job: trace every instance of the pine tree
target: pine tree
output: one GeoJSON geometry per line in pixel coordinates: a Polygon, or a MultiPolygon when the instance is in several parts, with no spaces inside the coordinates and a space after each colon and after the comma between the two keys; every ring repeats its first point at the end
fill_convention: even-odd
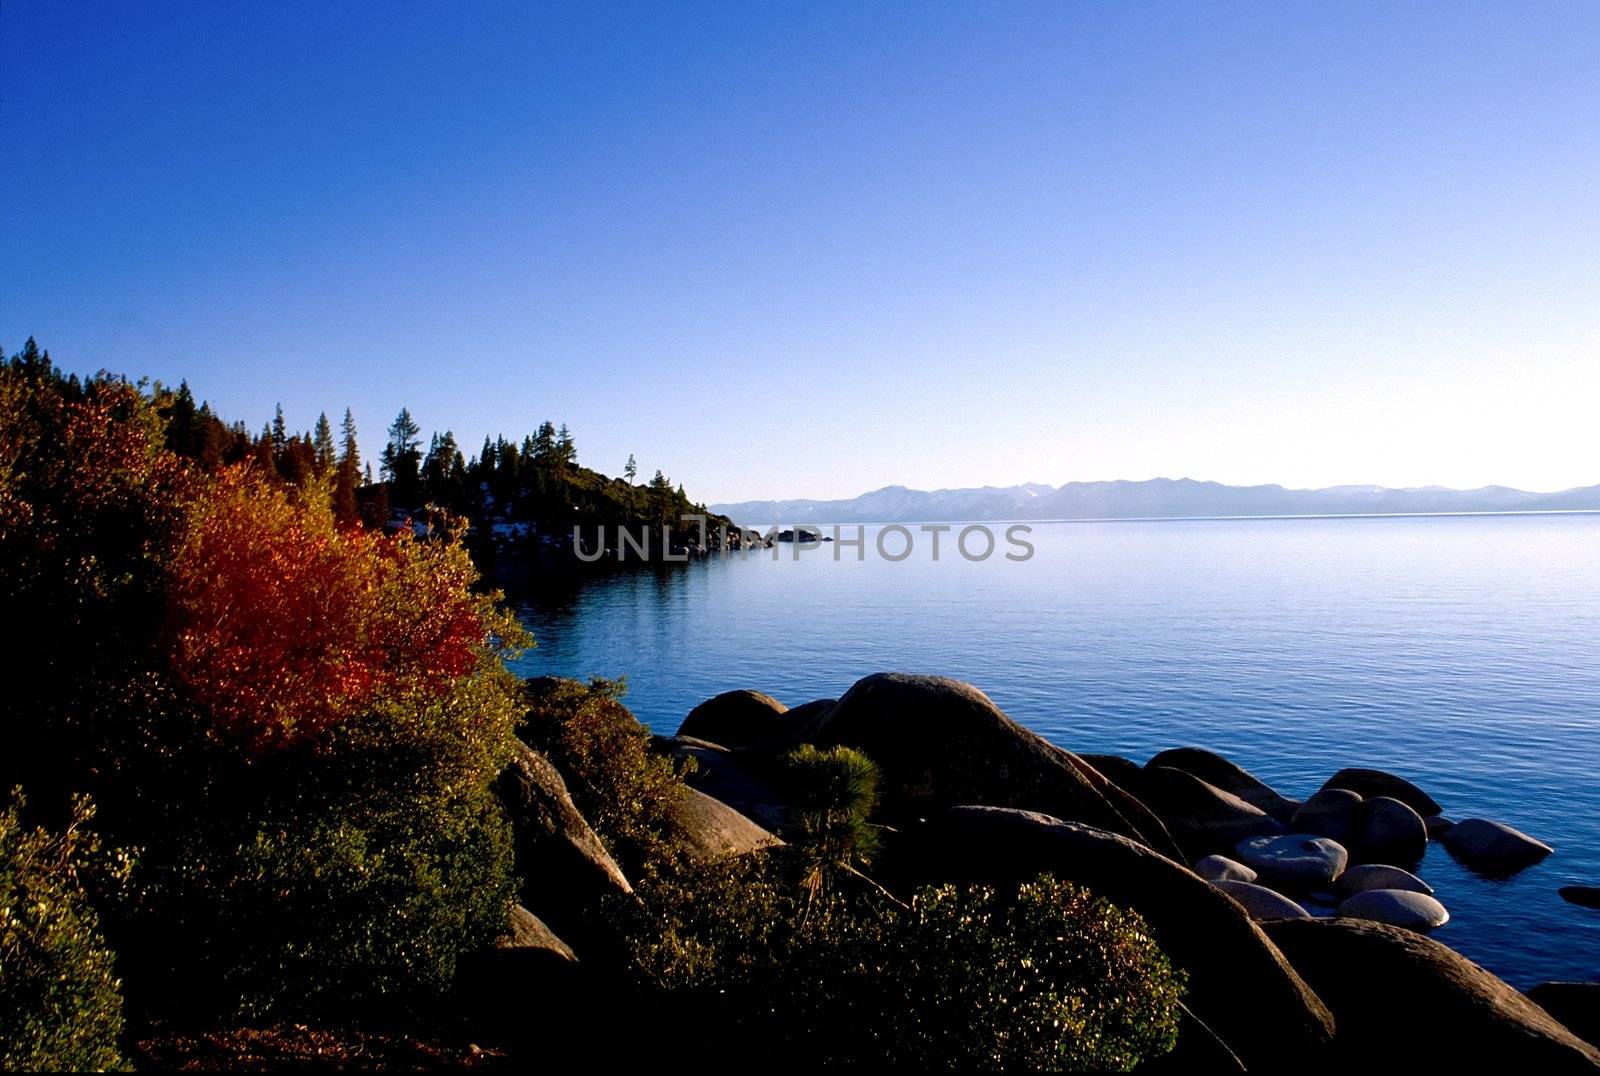
{"type": "Polygon", "coordinates": [[[630,486],[634,485],[637,477],[638,469],[634,455],[630,453],[624,469],[624,475],[627,481],[630,486]]]}
{"type": "Polygon", "coordinates": [[[336,454],[331,425],[325,411],[319,414],[315,428],[313,445],[315,474],[320,478],[329,474],[336,465],[336,454]]]}
{"type": "Polygon", "coordinates": [[[351,410],[347,407],[342,424],[342,451],[338,459],[333,492],[333,509],[340,522],[348,525],[358,522],[360,518],[359,507],[356,490],[361,478],[361,466],[356,427],[351,410]]]}
{"type": "Polygon", "coordinates": [[[576,451],[574,441],[567,425],[563,423],[559,428],[554,447],[554,462],[557,472],[563,474],[576,464],[576,451]]]}
{"type": "Polygon", "coordinates": [[[288,443],[288,438],[284,413],[280,402],[275,408],[275,416],[271,424],[270,435],[273,454],[275,460],[281,460],[288,443]]]}
{"type": "Polygon", "coordinates": [[[533,440],[532,457],[536,465],[543,469],[551,469],[555,461],[557,435],[555,425],[547,419],[540,426],[533,440]]]}
{"type": "Polygon", "coordinates": [[[418,492],[422,454],[420,450],[420,429],[406,408],[402,408],[388,431],[388,440],[381,458],[383,478],[395,489],[393,499],[405,506],[414,506],[415,497],[418,492]]]}

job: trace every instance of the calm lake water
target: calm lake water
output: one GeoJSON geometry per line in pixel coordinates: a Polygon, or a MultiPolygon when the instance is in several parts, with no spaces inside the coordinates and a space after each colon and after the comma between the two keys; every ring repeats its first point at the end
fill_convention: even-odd
{"type": "Polygon", "coordinates": [[[1437,937],[1522,988],[1545,979],[1600,980],[1600,912],[1564,903],[1555,892],[1564,883],[1600,884],[1600,516],[1559,516],[1058,523],[1032,523],[1036,555],[1027,562],[962,560],[946,535],[936,562],[922,534],[910,559],[879,560],[869,541],[865,563],[830,549],[698,562],[663,571],[636,570],[521,599],[521,610],[540,645],[520,662],[522,673],[627,676],[633,712],[659,732],[672,733],[691,706],[725,689],[755,688],[790,704],[839,695],[863,674],[891,670],[947,675],[973,682],[1014,718],[1071,751],[1118,753],[1141,761],[1167,746],[1198,745],[1220,751],[1291,797],[1306,797],[1337,769],[1353,764],[1388,769],[1417,781],[1455,818],[1482,816],[1506,822],[1556,846],[1556,855],[1506,881],[1482,879],[1432,844],[1421,870],[1453,915],[1437,937]]]}

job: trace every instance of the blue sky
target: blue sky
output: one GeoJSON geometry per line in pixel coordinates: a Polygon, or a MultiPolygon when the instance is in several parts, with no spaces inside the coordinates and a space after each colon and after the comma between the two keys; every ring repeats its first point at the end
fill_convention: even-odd
{"type": "Polygon", "coordinates": [[[260,427],[280,400],[293,426],[353,406],[370,454],[399,406],[475,447],[487,432],[521,436],[546,416],[572,425],[584,463],[615,473],[631,451],[707,500],[852,494],[893,482],[925,487],[1185,475],[1231,482],[1517,485],[1544,490],[1600,481],[1600,48],[1600,4],[619,4],[85,4],[8,0],[0,8],[0,236],[0,344],[13,351],[32,333],[64,367],[186,379],[225,415],[260,427]]]}

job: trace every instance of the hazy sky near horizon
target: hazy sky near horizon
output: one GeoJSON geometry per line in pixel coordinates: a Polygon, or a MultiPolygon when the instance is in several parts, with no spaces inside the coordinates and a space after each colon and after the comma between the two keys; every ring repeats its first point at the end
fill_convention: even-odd
{"type": "Polygon", "coordinates": [[[490,433],[519,437],[547,417],[572,425],[583,463],[616,474],[631,451],[705,500],[849,496],[890,483],[929,487],[1185,475],[1233,483],[1574,487],[1600,479],[1600,4],[504,4],[6,3],[0,6],[0,191],[0,345],[14,352],[31,333],[65,368],[187,380],[225,416],[260,428],[280,400],[293,427],[353,406],[370,457],[399,406],[474,449],[490,433]]]}

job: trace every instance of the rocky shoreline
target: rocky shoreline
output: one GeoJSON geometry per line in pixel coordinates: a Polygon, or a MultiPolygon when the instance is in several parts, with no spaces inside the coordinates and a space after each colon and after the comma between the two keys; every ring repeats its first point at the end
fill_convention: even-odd
{"type": "MultiPolygon", "coordinates": [[[[674,837],[697,862],[742,855],[781,843],[796,817],[775,776],[775,761],[798,744],[853,747],[882,768],[879,820],[886,838],[872,880],[894,893],[932,882],[1021,883],[1047,872],[1139,913],[1173,963],[1189,974],[1182,1029],[1168,1066],[1239,1071],[1359,1064],[1480,1065],[1515,1061],[1553,1071],[1600,1069],[1596,1037],[1600,984],[1542,984],[1525,995],[1426,934],[1450,913],[1415,868],[1431,840],[1477,871],[1504,876],[1551,854],[1551,847],[1494,819],[1450,819],[1428,793],[1400,776],[1370,769],[1341,769],[1304,803],[1287,798],[1217,753],[1189,746],[1163,751],[1142,765],[1113,755],[1074,755],[1018,725],[971,685],[937,677],[885,673],[859,680],[844,696],[789,708],[757,691],[726,692],[693,709],[675,736],[653,738],[653,751],[681,762],[691,790],[674,825],[674,837]]],[[[567,999],[604,994],[606,939],[587,909],[632,887],[566,794],[561,775],[536,752],[525,748],[500,783],[517,835],[518,871],[529,880],[513,928],[484,971],[489,982],[531,981],[567,999]]]]}

